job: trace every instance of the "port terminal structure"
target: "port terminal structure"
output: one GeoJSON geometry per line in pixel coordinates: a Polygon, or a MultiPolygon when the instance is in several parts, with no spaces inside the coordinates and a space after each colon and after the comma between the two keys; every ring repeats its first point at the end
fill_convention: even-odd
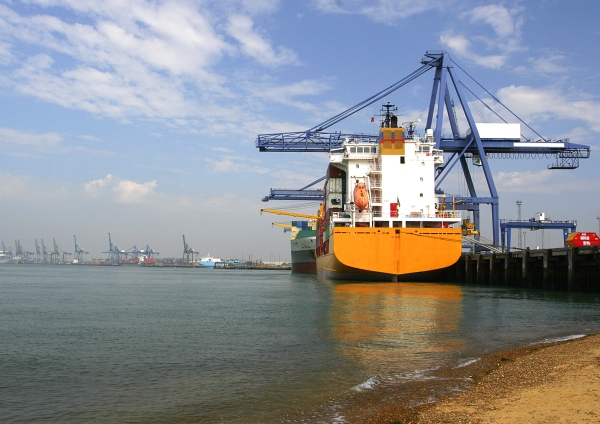
{"type": "MultiPolygon", "coordinates": [[[[435,181],[436,194],[440,196],[439,203],[449,196],[443,193],[441,184],[455,166],[460,166],[468,190],[469,196],[451,196],[453,205],[456,209],[471,212],[476,230],[480,228],[480,205],[488,203],[491,207],[491,220],[494,246],[500,246],[499,196],[493,178],[488,158],[555,157],[555,163],[548,165],[548,169],[577,169],[580,159],[590,158],[590,146],[572,143],[568,139],[552,140],[542,136],[515,114],[457,64],[446,51],[427,51],[421,62],[422,66],[401,80],[341,113],[305,131],[257,135],[256,146],[261,152],[327,152],[341,147],[345,139],[353,139],[361,142],[378,143],[378,135],[356,134],[345,134],[341,132],[326,132],[326,130],[344,119],[382,99],[431,70],[435,70],[425,129],[433,129],[435,146],[451,156],[436,170],[435,181]],[[528,139],[520,133],[520,124],[510,124],[458,79],[457,69],[459,69],[498,104],[536,135],[536,139],[528,139]],[[471,112],[467,95],[473,96],[500,119],[504,124],[476,123],[471,112]],[[483,196],[477,193],[467,159],[471,159],[474,165],[481,166],[487,184],[488,194],[483,196]],[[451,92],[456,96],[468,127],[465,134],[459,132],[455,105],[451,92]],[[444,116],[449,124],[451,131],[450,135],[443,134],[444,116]]],[[[325,176],[298,190],[271,189],[271,193],[261,200],[322,200],[323,190],[308,188],[325,179],[325,176]]]]}
{"type": "Polygon", "coordinates": [[[520,221],[515,221],[501,220],[500,224],[502,236],[502,251],[511,252],[511,229],[529,229],[532,231],[550,229],[563,230],[563,235],[564,247],[567,248],[568,246],[566,241],[570,233],[575,232],[577,225],[576,221],[560,221],[538,220],[532,217],[532,219],[520,221]]]}
{"type": "Polygon", "coordinates": [[[135,246],[132,247],[126,250],[119,249],[117,245],[113,244],[110,233],[108,233],[109,243],[109,250],[101,253],[109,253],[108,263],[111,265],[119,265],[125,261],[129,259],[133,260],[138,259],[143,256],[148,258],[152,258],[156,255],[158,255],[161,253],[155,251],[147,245],[144,249],[139,249],[135,246]]]}

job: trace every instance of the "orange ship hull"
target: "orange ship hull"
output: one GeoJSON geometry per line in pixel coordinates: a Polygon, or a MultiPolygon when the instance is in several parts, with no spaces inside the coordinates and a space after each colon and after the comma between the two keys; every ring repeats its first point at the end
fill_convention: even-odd
{"type": "Polygon", "coordinates": [[[461,228],[366,228],[336,227],[328,242],[327,251],[317,255],[317,272],[319,276],[328,279],[401,281],[426,279],[436,271],[453,265],[460,258],[462,247],[461,228]]]}

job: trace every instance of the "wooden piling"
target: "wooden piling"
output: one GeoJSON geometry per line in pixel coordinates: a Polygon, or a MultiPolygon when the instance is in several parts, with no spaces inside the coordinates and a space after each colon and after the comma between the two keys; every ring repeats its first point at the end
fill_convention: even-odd
{"type": "Polygon", "coordinates": [[[559,291],[600,293],[600,246],[586,247],[544,249],[528,250],[516,252],[464,254],[454,266],[449,275],[453,275],[457,282],[470,284],[513,287],[534,288],[559,291]]]}

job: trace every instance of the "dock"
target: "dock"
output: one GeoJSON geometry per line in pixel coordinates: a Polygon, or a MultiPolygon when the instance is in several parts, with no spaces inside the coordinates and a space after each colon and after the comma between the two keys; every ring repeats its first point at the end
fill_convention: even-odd
{"type": "Polygon", "coordinates": [[[455,265],[448,268],[447,278],[451,281],[470,284],[527,288],[571,292],[600,293],[600,246],[586,247],[525,250],[515,252],[463,254],[455,265]]]}

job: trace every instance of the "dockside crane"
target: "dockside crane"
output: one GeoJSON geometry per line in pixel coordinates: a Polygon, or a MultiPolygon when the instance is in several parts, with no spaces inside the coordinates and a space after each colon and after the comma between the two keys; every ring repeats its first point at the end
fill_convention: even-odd
{"type": "Polygon", "coordinates": [[[144,255],[149,258],[155,257],[153,256],[155,255],[160,255],[160,253],[156,251],[155,251],[147,245],[146,246],[144,249],[137,251],[141,254],[144,255]]]}
{"type": "Polygon", "coordinates": [[[15,255],[19,257],[24,258],[24,252],[19,239],[15,239],[15,255]]]}
{"type": "Polygon", "coordinates": [[[125,251],[119,250],[119,249],[115,244],[114,246],[111,239],[111,235],[112,234],[108,233],[109,243],[109,251],[107,252],[101,252],[104,253],[108,253],[109,255],[108,262],[112,265],[120,265],[121,263],[121,256],[125,254],[125,251]]]}
{"type": "Polygon", "coordinates": [[[189,247],[185,240],[185,235],[182,235],[183,239],[183,247],[184,245],[183,253],[183,260],[185,263],[189,263],[194,261],[194,254],[198,254],[193,249],[189,247]]]}
{"type": "Polygon", "coordinates": [[[44,243],[43,239],[41,239],[42,250],[43,260],[44,263],[48,263],[48,257],[49,253],[44,243]]]}
{"type": "Polygon", "coordinates": [[[61,255],[62,255],[62,263],[66,262],[66,256],[73,254],[70,252],[64,251],[60,249],[59,248],[56,242],[55,238],[53,238],[53,245],[54,249],[51,255],[53,258],[53,262],[55,263],[59,263],[61,255]]]}
{"type": "Polygon", "coordinates": [[[26,250],[22,247],[20,240],[18,240],[17,238],[16,243],[20,252],[18,255],[22,257],[27,262],[28,262],[33,254],[33,252],[26,250]]]}
{"type": "MultiPolygon", "coordinates": [[[[340,132],[326,132],[327,129],[359,111],[379,101],[429,71],[435,70],[425,129],[433,131],[436,149],[442,149],[449,157],[435,172],[436,194],[442,199],[445,195],[441,188],[441,184],[455,166],[460,165],[469,196],[452,196],[457,209],[472,212],[475,227],[480,229],[480,204],[487,204],[491,206],[493,245],[500,246],[499,196],[492,175],[488,158],[555,157],[555,162],[547,167],[551,169],[576,169],[579,165],[579,160],[590,157],[590,146],[572,143],[568,139],[552,140],[543,137],[509,109],[458,65],[446,51],[427,51],[421,62],[422,66],[401,80],[335,116],[305,131],[257,135],[256,146],[261,152],[327,152],[341,147],[345,139],[365,143],[379,143],[379,135],[357,134],[347,134],[340,132]],[[471,112],[467,95],[473,96],[505,124],[511,125],[483,101],[458,78],[457,69],[459,69],[517,121],[527,127],[537,138],[527,138],[520,134],[520,126],[515,136],[514,131],[494,133],[486,123],[476,123],[471,112]],[[482,168],[489,194],[483,196],[476,191],[472,173],[468,166],[468,159],[482,168]],[[459,132],[455,103],[450,92],[456,96],[468,128],[465,134],[459,132]],[[443,135],[443,123],[448,121],[451,131],[450,135],[443,135]]],[[[299,190],[271,189],[271,194],[262,199],[306,200],[307,195],[299,190]]],[[[316,198],[323,193],[310,193],[316,198]]]]}
{"type": "Polygon", "coordinates": [[[74,237],[74,260],[78,261],[76,262],[80,264],[83,260],[83,255],[85,254],[86,255],[90,253],[86,251],[78,246],[75,234],[74,237]]]}
{"type": "Polygon", "coordinates": [[[36,255],[36,261],[38,261],[38,263],[41,259],[41,254],[40,245],[39,247],[37,239],[35,239],[36,255]]]}
{"type": "Polygon", "coordinates": [[[12,247],[9,247],[8,252],[4,243],[4,241],[2,241],[2,252],[4,255],[8,255],[12,258],[14,255],[12,249],[12,247]]]}

